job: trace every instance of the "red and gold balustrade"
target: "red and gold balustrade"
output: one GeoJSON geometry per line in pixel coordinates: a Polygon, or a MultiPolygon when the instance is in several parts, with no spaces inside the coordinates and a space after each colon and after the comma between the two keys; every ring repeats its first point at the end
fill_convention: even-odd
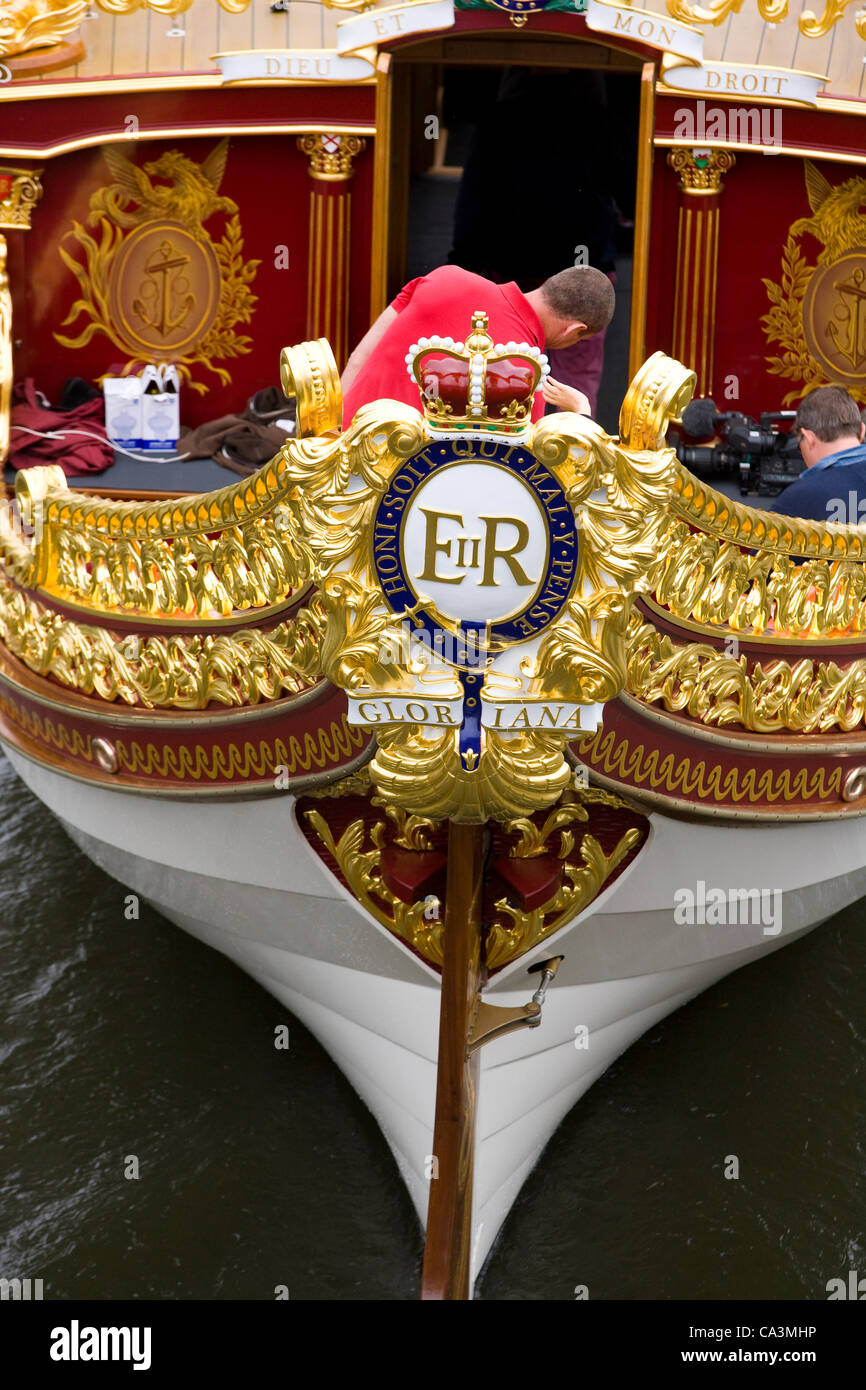
{"type": "MultiPolygon", "coordinates": [[[[18,476],[16,507],[4,507],[0,521],[0,715],[5,736],[27,753],[74,775],[156,792],[229,795],[282,785],[299,791],[353,772],[369,754],[369,735],[348,723],[345,695],[323,677],[323,598],[310,581],[310,559],[292,524],[294,478],[281,454],[251,478],[199,497],[125,503],[70,492],[60,469],[35,469],[18,476]]],[[[704,486],[674,461],[655,560],[630,609],[623,694],[606,703],[602,727],[571,745],[597,784],[648,804],[693,814],[757,819],[859,814],[866,808],[866,532],[857,527],[796,521],[749,509],[704,486]]],[[[325,371],[306,345],[284,353],[284,384],[297,397],[300,438],[290,447],[313,458],[347,448],[376,451],[375,436],[338,439],[339,397],[332,357],[325,371]]],[[[651,452],[665,446],[654,421],[642,422],[633,386],[622,409],[621,437],[651,452]]]]}
{"type": "Polygon", "coordinates": [[[628,673],[624,693],[606,708],[603,727],[574,744],[574,751],[602,784],[630,791],[652,805],[695,814],[766,820],[863,813],[866,779],[866,528],[802,521],[754,510],[720,495],[677,465],[669,507],[672,522],[645,594],[634,603],[628,629],[628,673]]]}

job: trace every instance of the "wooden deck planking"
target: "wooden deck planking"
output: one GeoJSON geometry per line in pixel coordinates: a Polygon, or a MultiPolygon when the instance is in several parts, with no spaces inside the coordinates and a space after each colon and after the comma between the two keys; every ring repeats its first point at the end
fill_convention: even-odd
{"type": "MultiPolygon", "coordinates": [[[[86,78],[111,75],[115,69],[113,65],[117,60],[115,29],[118,22],[117,17],[108,15],[96,10],[97,18],[81,22],[79,33],[86,49],[86,56],[77,67],[78,76],[86,78]]],[[[119,70],[122,72],[130,69],[121,66],[119,70]]]]}
{"type": "Polygon", "coordinates": [[[292,5],[289,18],[290,47],[302,49],[334,47],[335,42],[335,25],[329,25],[326,33],[326,13],[323,6],[315,3],[298,3],[292,5]]]}
{"type": "Polygon", "coordinates": [[[218,51],[219,44],[218,39],[219,16],[222,12],[217,4],[202,5],[195,3],[185,16],[187,35],[183,50],[184,66],[185,71],[213,70],[215,66],[212,55],[218,51]]]}

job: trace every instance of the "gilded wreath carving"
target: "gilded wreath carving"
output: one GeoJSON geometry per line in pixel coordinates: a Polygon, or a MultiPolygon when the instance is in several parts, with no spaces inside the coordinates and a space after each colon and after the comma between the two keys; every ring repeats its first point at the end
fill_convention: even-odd
{"type": "MultiPolygon", "coordinates": [[[[667,10],[673,17],[686,23],[721,25],[731,14],[740,13],[745,0],[717,0],[706,8],[688,3],[688,0],[667,0],[667,10]]],[[[798,29],[803,36],[813,38],[821,37],[830,31],[854,0],[825,0],[824,10],[819,17],[813,10],[803,10],[798,19],[798,29]]],[[[762,19],[769,24],[778,24],[788,16],[788,0],[757,0],[757,8],[762,19]]],[[[855,29],[860,38],[866,38],[866,12],[861,9],[855,15],[855,29]]]]}
{"type": "Polygon", "coordinates": [[[866,198],[866,178],[855,176],[834,187],[810,160],[804,162],[805,183],[812,216],[798,218],[791,226],[783,251],[780,282],[763,279],[771,307],[761,320],[768,342],[778,344],[782,352],[767,359],[769,373],[798,384],[782,398],[786,406],[819,385],[836,384],[845,386],[861,403],[866,402],[866,216],[859,211],[866,198]],[[804,253],[800,239],[807,234],[823,245],[815,264],[804,253]]]}
{"type": "Polygon", "coordinates": [[[106,148],[103,155],[115,181],[92,194],[87,224],[98,229],[94,236],[75,220],[70,233],[84,257],[80,261],[61,244],[58,254],[77,280],[80,292],[61,326],[80,325],[76,336],[54,333],[55,340],[68,350],[80,350],[99,334],[105,336],[129,359],[123,374],[148,361],[173,361],[185,381],[195,392],[206,393],[209,385],[192,377],[196,366],[214,374],[222,385],[231,383],[231,372],[219,362],[250,353],[253,339],[237,332],[238,325],[250,323],[257,299],[251,288],[260,260],[244,260],[242,231],[236,202],[218,193],[227,163],[228,139],[221,140],[199,165],[176,150],[165,151],[158,159],[137,166],[116,148],[106,148]],[[222,238],[215,242],[204,225],[217,213],[226,217],[222,238]]]}

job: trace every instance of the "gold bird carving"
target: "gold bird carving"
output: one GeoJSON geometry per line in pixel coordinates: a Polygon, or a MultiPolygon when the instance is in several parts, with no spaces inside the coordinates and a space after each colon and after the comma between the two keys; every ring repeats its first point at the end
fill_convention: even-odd
{"type": "Polygon", "coordinates": [[[2,12],[0,12],[0,57],[14,55],[36,48],[58,45],[66,35],[77,27],[87,6],[87,0],[4,0],[2,12]]]}
{"type": "Polygon", "coordinates": [[[843,254],[866,246],[866,179],[854,177],[834,187],[811,161],[805,160],[805,179],[808,197],[813,216],[799,219],[792,224],[791,231],[796,235],[807,232],[823,243],[824,249],[818,257],[818,265],[834,264],[843,254]]]}
{"type": "Polygon", "coordinates": [[[179,222],[199,241],[208,240],[202,225],[215,213],[221,211],[235,213],[239,209],[233,200],[218,193],[225,171],[229,141],[225,137],[199,165],[176,150],[167,151],[157,159],[138,167],[115,147],[106,147],[102,152],[115,181],[92,195],[88,221],[93,226],[105,214],[121,227],[131,228],[156,219],[164,219],[179,222]],[[153,179],[168,179],[170,183],[154,183],[153,179]]]}

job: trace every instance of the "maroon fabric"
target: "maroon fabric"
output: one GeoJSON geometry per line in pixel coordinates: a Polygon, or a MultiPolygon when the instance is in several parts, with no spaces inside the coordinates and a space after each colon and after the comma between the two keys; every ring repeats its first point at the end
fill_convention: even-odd
{"type": "Polygon", "coordinates": [[[104,402],[100,396],[69,411],[43,407],[37,398],[33,380],[29,379],[14,386],[11,415],[9,462],[15,469],[25,469],[33,466],[55,464],[62,467],[67,476],[103,471],[114,462],[114,450],[107,438],[104,423],[104,402]],[[42,432],[86,430],[89,435],[69,434],[55,438],[41,438],[15,426],[42,432]]]}

